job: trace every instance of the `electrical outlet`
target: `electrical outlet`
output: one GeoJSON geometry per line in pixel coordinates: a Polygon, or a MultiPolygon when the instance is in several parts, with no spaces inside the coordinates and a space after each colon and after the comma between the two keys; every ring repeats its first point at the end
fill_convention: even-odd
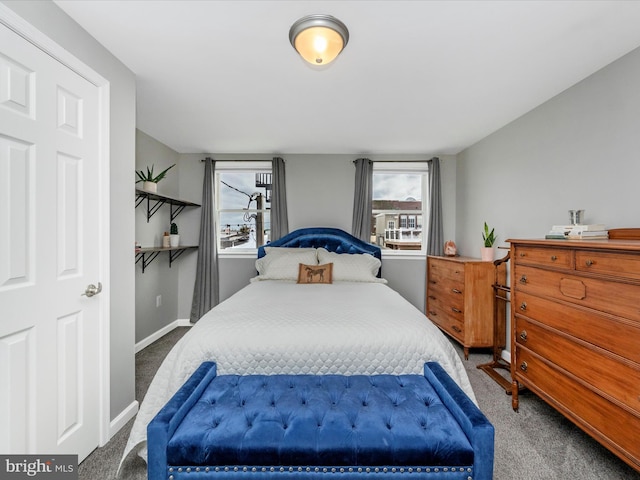
{"type": "Polygon", "coordinates": [[[157,308],[161,306],[162,302],[162,297],[163,296],[159,295],[156,298],[156,306],[157,308]]]}

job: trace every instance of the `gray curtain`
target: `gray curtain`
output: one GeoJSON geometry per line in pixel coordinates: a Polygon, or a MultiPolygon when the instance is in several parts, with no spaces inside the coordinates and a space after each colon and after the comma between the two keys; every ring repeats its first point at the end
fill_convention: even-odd
{"type": "Polygon", "coordinates": [[[370,159],[364,158],[359,158],[353,162],[356,168],[355,175],[355,188],[353,208],[352,229],[352,233],[355,237],[359,238],[368,243],[371,243],[371,226],[372,204],[372,185],[373,163],[370,159]]]}
{"type": "Polygon", "coordinates": [[[429,219],[427,243],[427,255],[443,255],[444,242],[443,233],[441,190],[440,169],[439,158],[435,157],[428,161],[429,167],[429,191],[430,195],[429,204],[429,219]]]}
{"type": "Polygon", "coordinates": [[[285,167],[285,163],[283,159],[279,157],[274,157],[272,161],[272,183],[271,206],[271,216],[270,241],[276,240],[284,236],[289,233],[286,194],[285,167]]]}
{"type": "Polygon", "coordinates": [[[202,316],[219,303],[219,282],[215,211],[215,162],[208,156],[205,160],[205,169],[203,187],[199,244],[196,276],[190,318],[191,323],[197,322],[202,316]]]}

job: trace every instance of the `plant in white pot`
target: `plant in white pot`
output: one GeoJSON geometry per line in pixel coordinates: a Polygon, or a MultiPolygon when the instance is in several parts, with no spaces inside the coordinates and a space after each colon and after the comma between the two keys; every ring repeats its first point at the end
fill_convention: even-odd
{"type": "Polygon", "coordinates": [[[171,223],[170,230],[170,246],[174,248],[179,246],[179,240],[178,227],[176,223],[171,223]]]}
{"type": "Polygon", "coordinates": [[[143,170],[135,171],[138,179],[135,183],[143,182],[143,190],[150,193],[157,193],[157,183],[164,179],[167,173],[175,165],[175,163],[158,174],[154,176],[154,164],[150,169],[147,166],[146,172],[143,170]]]}
{"type": "Polygon", "coordinates": [[[494,251],[493,246],[496,240],[495,229],[492,227],[490,231],[486,222],[484,222],[484,230],[482,235],[483,239],[484,245],[481,250],[481,259],[484,261],[494,261],[494,251]]]}

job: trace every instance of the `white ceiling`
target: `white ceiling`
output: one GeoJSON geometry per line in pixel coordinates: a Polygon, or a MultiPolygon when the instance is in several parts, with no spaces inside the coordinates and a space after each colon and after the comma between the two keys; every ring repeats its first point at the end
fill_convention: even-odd
{"type": "Polygon", "coordinates": [[[251,153],[456,154],[640,45],[640,1],[324,1],[54,0],[64,10],[137,75],[137,127],[180,153],[251,153]],[[319,71],[303,62],[288,42],[288,30],[299,17],[315,13],[333,14],[348,26],[351,38],[344,52],[332,63],[319,71]]]}

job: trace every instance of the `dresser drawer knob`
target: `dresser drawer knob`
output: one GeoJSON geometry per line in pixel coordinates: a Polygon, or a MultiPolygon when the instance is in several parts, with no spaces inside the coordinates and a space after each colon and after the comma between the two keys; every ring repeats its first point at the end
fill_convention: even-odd
{"type": "Polygon", "coordinates": [[[430,294],[428,298],[432,300],[436,300],[436,297],[432,295],[431,296],[430,294]]]}
{"type": "Polygon", "coordinates": [[[522,302],[520,306],[520,310],[522,311],[526,311],[527,307],[527,306],[526,302],[522,302]]]}
{"type": "Polygon", "coordinates": [[[437,316],[437,313],[434,311],[429,311],[429,315],[432,316],[437,316]]]}
{"type": "Polygon", "coordinates": [[[551,257],[551,261],[555,261],[557,260],[557,256],[553,255],[551,257]]]}
{"type": "Polygon", "coordinates": [[[454,307],[451,307],[451,310],[456,313],[462,313],[462,311],[461,310],[454,307]]]}
{"type": "Polygon", "coordinates": [[[461,294],[462,292],[461,290],[457,289],[453,288],[455,289],[452,289],[452,292],[457,294],[461,294]]]}
{"type": "Polygon", "coordinates": [[[520,334],[520,339],[524,342],[528,341],[527,340],[527,334],[526,330],[523,330],[520,334]]]}
{"type": "Polygon", "coordinates": [[[520,257],[524,257],[527,255],[523,252],[522,252],[520,253],[519,254],[520,257]]]}
{"type": "Polygon", "coordinates": [[[528,362],[524,361],[520,364],[520,369],[524,372],[526,372],[528,367],[527,363],[528,362]]]}
{"type": "Polygon", "coordinates": [[[585,263],[587,267],[593,266],[594,262],[593,260],[586,260],[585,263]]]}
{"type": "Polygon", "coordinates": [[[450,328],[453,328],[451,329],[458,333],[461,333],[461,329],[458,327],[454,325],[450,328]]]}
{"type": "Polygon", "coordinates": [[[522,275],[519,281],[521,284],[525,284],[527,283],[527,279],[526,275],[522,275]]]}

